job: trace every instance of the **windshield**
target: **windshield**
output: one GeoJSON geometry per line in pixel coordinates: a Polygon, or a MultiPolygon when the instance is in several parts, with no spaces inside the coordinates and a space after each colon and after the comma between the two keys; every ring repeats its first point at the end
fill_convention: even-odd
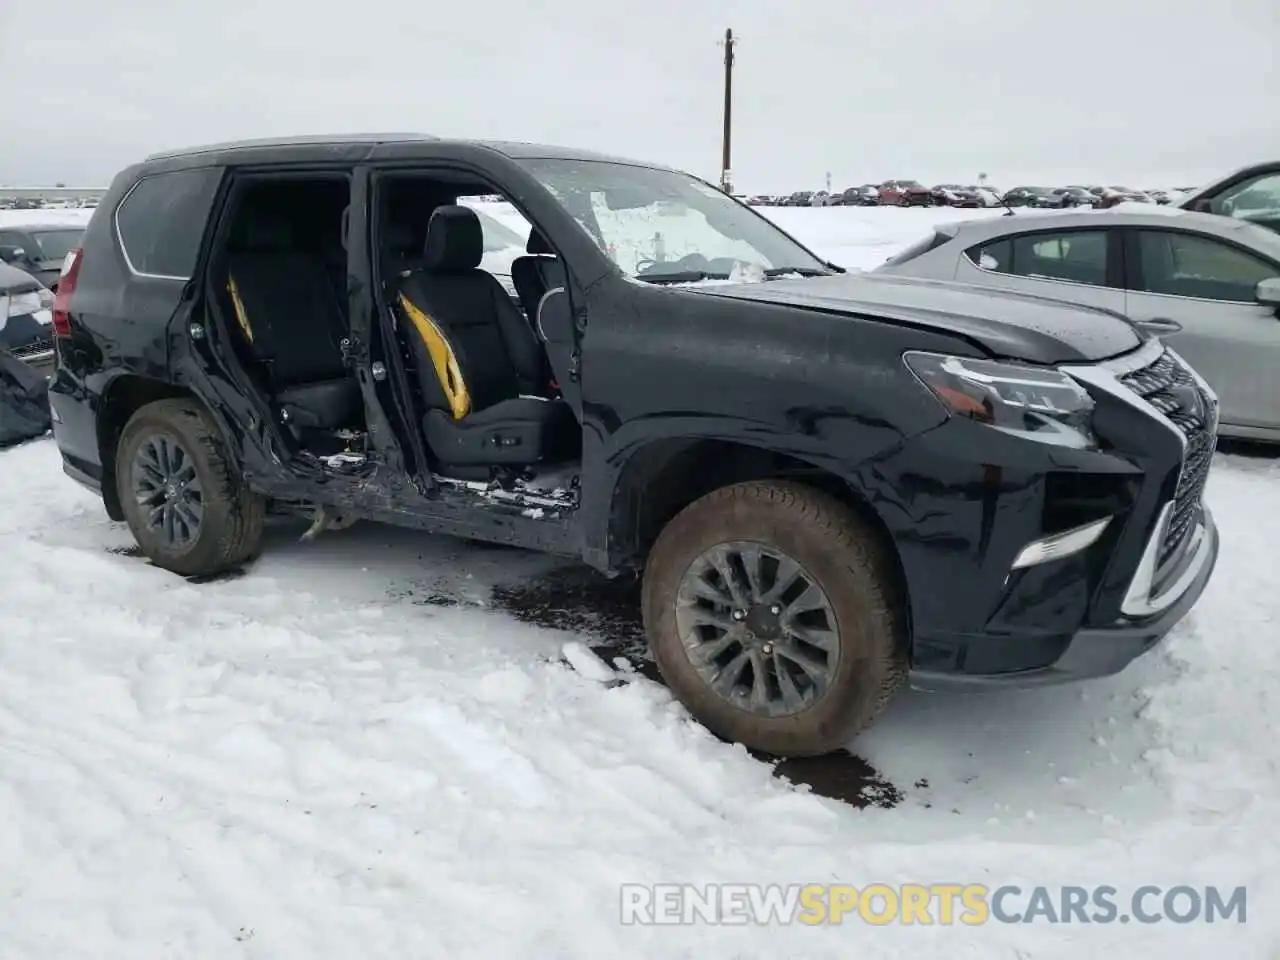
{"type": "Polygon", "coordinates": [[[39,248],[40,259],[48,260],[63,260],[71,250],[77,246],[82,233],[78,228],[70,230],[44,231],[34,233],[34,238],[39,248]]]}
{"type": "Polygon", "coordinates": [[[827,273],[826,265],[782,233],[767,220],[704,181],[676,172],[614,162],[555,159],[528,159],[519,162],[550,191],[625,274],[643,279],[696,275],[725,278],[755,271],[827,273]]]}

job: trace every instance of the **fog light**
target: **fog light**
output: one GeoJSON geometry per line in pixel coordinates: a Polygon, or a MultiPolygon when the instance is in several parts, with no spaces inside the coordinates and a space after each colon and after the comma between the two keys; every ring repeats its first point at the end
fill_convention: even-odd
{"type": "Polygon", "coordinates": [[[1095,543],[1112,520],[1111,516],[1028,543],[1019,553],[1013,562],[1012,569],[1016,570],[1060,559],[1078,553],[1095,543]]]}

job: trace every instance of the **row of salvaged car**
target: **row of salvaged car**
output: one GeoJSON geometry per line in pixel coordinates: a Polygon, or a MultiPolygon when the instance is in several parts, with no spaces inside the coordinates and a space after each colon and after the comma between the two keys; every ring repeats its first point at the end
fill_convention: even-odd
{"type": "Polygon", "coordinates": [[[818,191],[798,191],[786,196],[756,195],[745,199],[754,206],[945,206],[975,209],[1002,206],[1022,206],[1052,209],[1083,207],[1105,208],[1124,201],[1144,202],[1167,205],[1177,196],[1190,192],[1190,188],[1138,190],[1122,186],[1072,185],[1060,187],[1019,186],[1004,192],[990,185],[943,184],[928,188],[915,180],[893,180],[878,184],[865,184],[838,192],[818,191]]]}
{"type": "Polygon", "coordinates": [[[45,210],[93,209],[98,205],[98,199],[94,197],[89,197],[65,199],[50,199],[38,197],[0,197],[0,210],[14,210],[18,211],[45,210]]]}

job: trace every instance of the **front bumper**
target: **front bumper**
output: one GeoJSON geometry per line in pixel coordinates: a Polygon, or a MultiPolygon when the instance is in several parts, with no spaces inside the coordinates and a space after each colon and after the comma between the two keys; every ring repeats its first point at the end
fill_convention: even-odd
{"type": "Polygon", "coordinates": [[[1095,397],[1094,428],[1102,444],[1095,449],[1076,449],[1025,441],[962,418],[951,418],[860,469],[853,480],[884,523],[898,552],[910,621],[910,661],[918,686],[1025,685],[1115,672],[1167,633],[1201,593],[1217,559],[1217,533],[1203,500],[1216,434],[1217,400],[1205,382],[1156,339],[1127,355],[1097,364],[1061,367],[1095,397]]]}
{"type": "Polygon", "coordinates": [[[1107,626],[1083,628],[1073,635],[1056,662],[1030,670],[993,674],[977,674],[915,670],[909,675],[912,688],[929,691],[968,689],[981,687],[1028,688],[1108,676],[1119,673],[1135,659],[1156,647],[1199,600],[1212,576],[1219,554],[1219,537],[1210,509],[1206,505],[1181,560],[1160,580],[1154,580],[1146,560],[1157,555],[1168,525],[1166,510],[1149,541],[1143,560],[1125,597],[1124,608],[1138,614],[1123,616],[1107,626]]]}

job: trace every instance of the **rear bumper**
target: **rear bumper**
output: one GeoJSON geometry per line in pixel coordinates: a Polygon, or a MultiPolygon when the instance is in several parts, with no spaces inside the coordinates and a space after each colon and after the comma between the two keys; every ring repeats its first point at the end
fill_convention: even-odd
{"type": "MultiPolygon", "coordinates": [[[[1034,669],[1002,673],[977,674],[912,670],[911,687],[921,690],[952,690],[984,687],[1029,688],[1108,676],[1119,673],[1135,659],[1156,647],[1196,604],[1211,578],[1219,555],[1219,535],[1210,510],[1204,506],[1200,523],[1189,540],[1186,552],[1162,581],[1156,582],[1140,567],[1124,603],[1125,609],[1150,612],[1136,616],[1123,616],[1107,626],[1082,628],[1073,635],[1055,662],[1034,669]]],[[[1164,523],[1157,525],[1148,552],[1154,554],[1164,534],[1164,523]]]]}

